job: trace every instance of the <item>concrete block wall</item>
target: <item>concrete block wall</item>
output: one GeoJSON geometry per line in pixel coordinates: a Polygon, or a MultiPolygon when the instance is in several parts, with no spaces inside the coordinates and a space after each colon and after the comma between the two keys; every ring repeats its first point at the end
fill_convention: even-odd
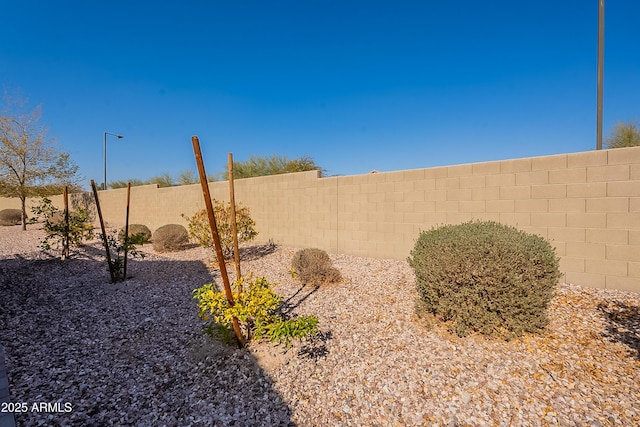
{"type": "Polygon", "coordinates": [[[359,176],[339,178],[339,251],[367,256],[404,259],[410,251],[419,232],[441,224],[453,224],[476,219],[498,221],[547,238],[556,247],[566,281],[591,286],[640,291],[640,148],[631,148],[550,156],[359,176]]]}
{"type": "MultiPolygon", "coordinates": [[[[475,219],[498,221],[547,238],[557,248],[565,281],[588,286],[640,291],[640,147],[634,147],[461,165],[360,175],[320,178],[317,171],[235,180],[236,201],[250,208],[259,232],[258,242],[265,242],[271,239],[277,243],[299,247],[317,247],[331,252],[381,258],[406,259],[420,232],[442,224],[453,224],[475,219]]],[[[131,195],[130,223],[143,223],[153,230],[167,223],[187,224],[180,214],[190,215],[204,207],[200,184],[162,189],[155,186],[132,187],[131,195]]],[[[126,189],[99,191],[104,216],[111,225],[124,225],[126,189]]],[[[228,182],[210,182],[211,197],[229,201],[228,182]]],[[[6,208],[7,201],[0,199],[0,209],[6,208]]]]}

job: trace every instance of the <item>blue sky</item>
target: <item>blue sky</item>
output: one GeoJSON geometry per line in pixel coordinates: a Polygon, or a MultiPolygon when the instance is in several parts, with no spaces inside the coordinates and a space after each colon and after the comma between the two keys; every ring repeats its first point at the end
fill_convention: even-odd
{"type": "MultiPolygon", "coordinates": [[[[0,32],[0,84],[29,98],[30,106],[42,105],[43,121],[50,133],[79,166],[85,184],[91,179],[102,183],[104,131],[125,135],[124,139],[107,138],[108,180],[145,179],[164,173],[174,174],[196,168],[190,136],[199,135],[208,174],[223,171],[230,151],[239,162],[253,155],[310,156],[330,174],[345,175],[447,165],[591,150],[596,143],[597,0],[533,1],[346,1],[136,1],[23,0],[3,2],[0,32]]],[[[617,121],[640,121],[640,0],[620,0],[606,4],[604,125],[605,137],[617,121]]]]}

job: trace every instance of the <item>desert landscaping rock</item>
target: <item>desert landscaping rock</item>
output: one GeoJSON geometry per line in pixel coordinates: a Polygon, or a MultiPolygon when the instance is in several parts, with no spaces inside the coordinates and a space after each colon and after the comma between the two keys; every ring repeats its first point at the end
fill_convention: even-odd
{"type": "Polygon", "coordinates": [[[21,231],[19,226],[0,228],[0,342],[4,345],[12,402],[70,403],[72,411],[16,413],[17,425],[140,426],[209,426],[213,425],[384,426],[543,426],[640,426],[640,295],[631,292],[584,288],[576,284],[560,284],[551,307],[551,323],[545,334],[505,342],[474,335],[461,340],[436,326],[429,329],[413,312],[415,293],[413,274],[406,262],[330,254],[333,264],[342,274],[344,282],[325,287],[302,286],[288,271],[296,248],[249,245],[242,247],[243,272],[267,277],[285,299],[287,312],[318,315],[323,336],[312,342],[297,343],[289,349],[257,342],[242,350],[220,344],[204,335],[191,290],[213,280],[220,282],[219,272],[210,268],[211,253],[199,247],[160,255],[149,244],[139,247],[147,257],[128,261],[131,280],[111,285],[98,240],[77,251],[72,259],[63,262],[38,250],[42,230],[21,231]]]}

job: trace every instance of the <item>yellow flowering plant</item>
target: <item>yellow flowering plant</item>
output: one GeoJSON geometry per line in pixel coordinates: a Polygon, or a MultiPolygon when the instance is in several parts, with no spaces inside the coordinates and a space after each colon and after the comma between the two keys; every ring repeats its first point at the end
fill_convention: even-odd
{"type": "Polygon", "coordinates": [[[232,287],[234,303],[231,307],[224,293],[218,290],[214,283],[206,284],[192,291],[197,302],[200,317],[204,320],[209,322],[207,330],[212,336],[216,330],[225,341],[230,341],[232,334],[232,321],[234,317],[238,319],[248,339],[254,338],[258,340],[266,337],[273,342],[283,343],[288,346],[293,338],[301,339],[315,335],[318,331],[318,319],[314,316],[302,316],[295,318],[287,319],[277,310],[282,301],[282,297],[278,295],[271,289],[271,285],[265,277],[249,280],[248,289],[243,278],[235,282],[232,287]]]}

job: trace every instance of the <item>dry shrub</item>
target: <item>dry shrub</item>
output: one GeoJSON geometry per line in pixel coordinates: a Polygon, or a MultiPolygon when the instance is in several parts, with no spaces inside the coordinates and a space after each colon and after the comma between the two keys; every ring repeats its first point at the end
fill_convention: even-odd
{"type": "MultiPolygon", "coordinates": [[[[152,236],[150,229],[146,225],[140,224],[130,224],[128,228],[128,234],[130,243],[137,245],[142,245],[149,242],[152,236]]],[[[123,227],[118,234],[118,238],[122,241],[124,240],[125,232],[125,228],[123,227]]]]}
{"type": "Polygon", "coordinates": [[[188,232],[184,226],[177,224],[168,224],[157,229],[153,234],[152,238],[154,250],[158,252],[170,252],[183,250],[189,244],[188,232]]]}
{"type": "MultiPolygon", "coordinates": [[[[229,202],[214,200],[214,214],[216,221],[217,231],[220,241],[224,258],[229,259],[233,258],[234,252],[234,244],[232,226],[231,206],[229,202]]],[[[209,223],[208,213],[206,209],[198,210],[192,217],[182,215],[188,222],[188,229],[190,237],[196,241],[199,245],[215,251],[214,241],[209,223]]],[[[237,203],[235,208],[237,237],[239,243],[247,242],[252,240],[259,234],[255,229],[255,221],[251,218],[249,208],[237,203]]]]}
{"type": "Polygon", "coordinates": [[[9,226],[20,225],[22,222],[22,211],[19,209],[5,209],[0,212],[0,226],[9,226]]]}
{"type": "Polygon", "coordinates": [[[333,267],[332,263],[328,255],[325,251],[315,248],[306,248],[295,253],[292,262],[292,270],[300,281],[304,284],[311,284],[317,286],[325,284],[336,283],[342,280],[341,274],[337,269],[333,267]]]}

